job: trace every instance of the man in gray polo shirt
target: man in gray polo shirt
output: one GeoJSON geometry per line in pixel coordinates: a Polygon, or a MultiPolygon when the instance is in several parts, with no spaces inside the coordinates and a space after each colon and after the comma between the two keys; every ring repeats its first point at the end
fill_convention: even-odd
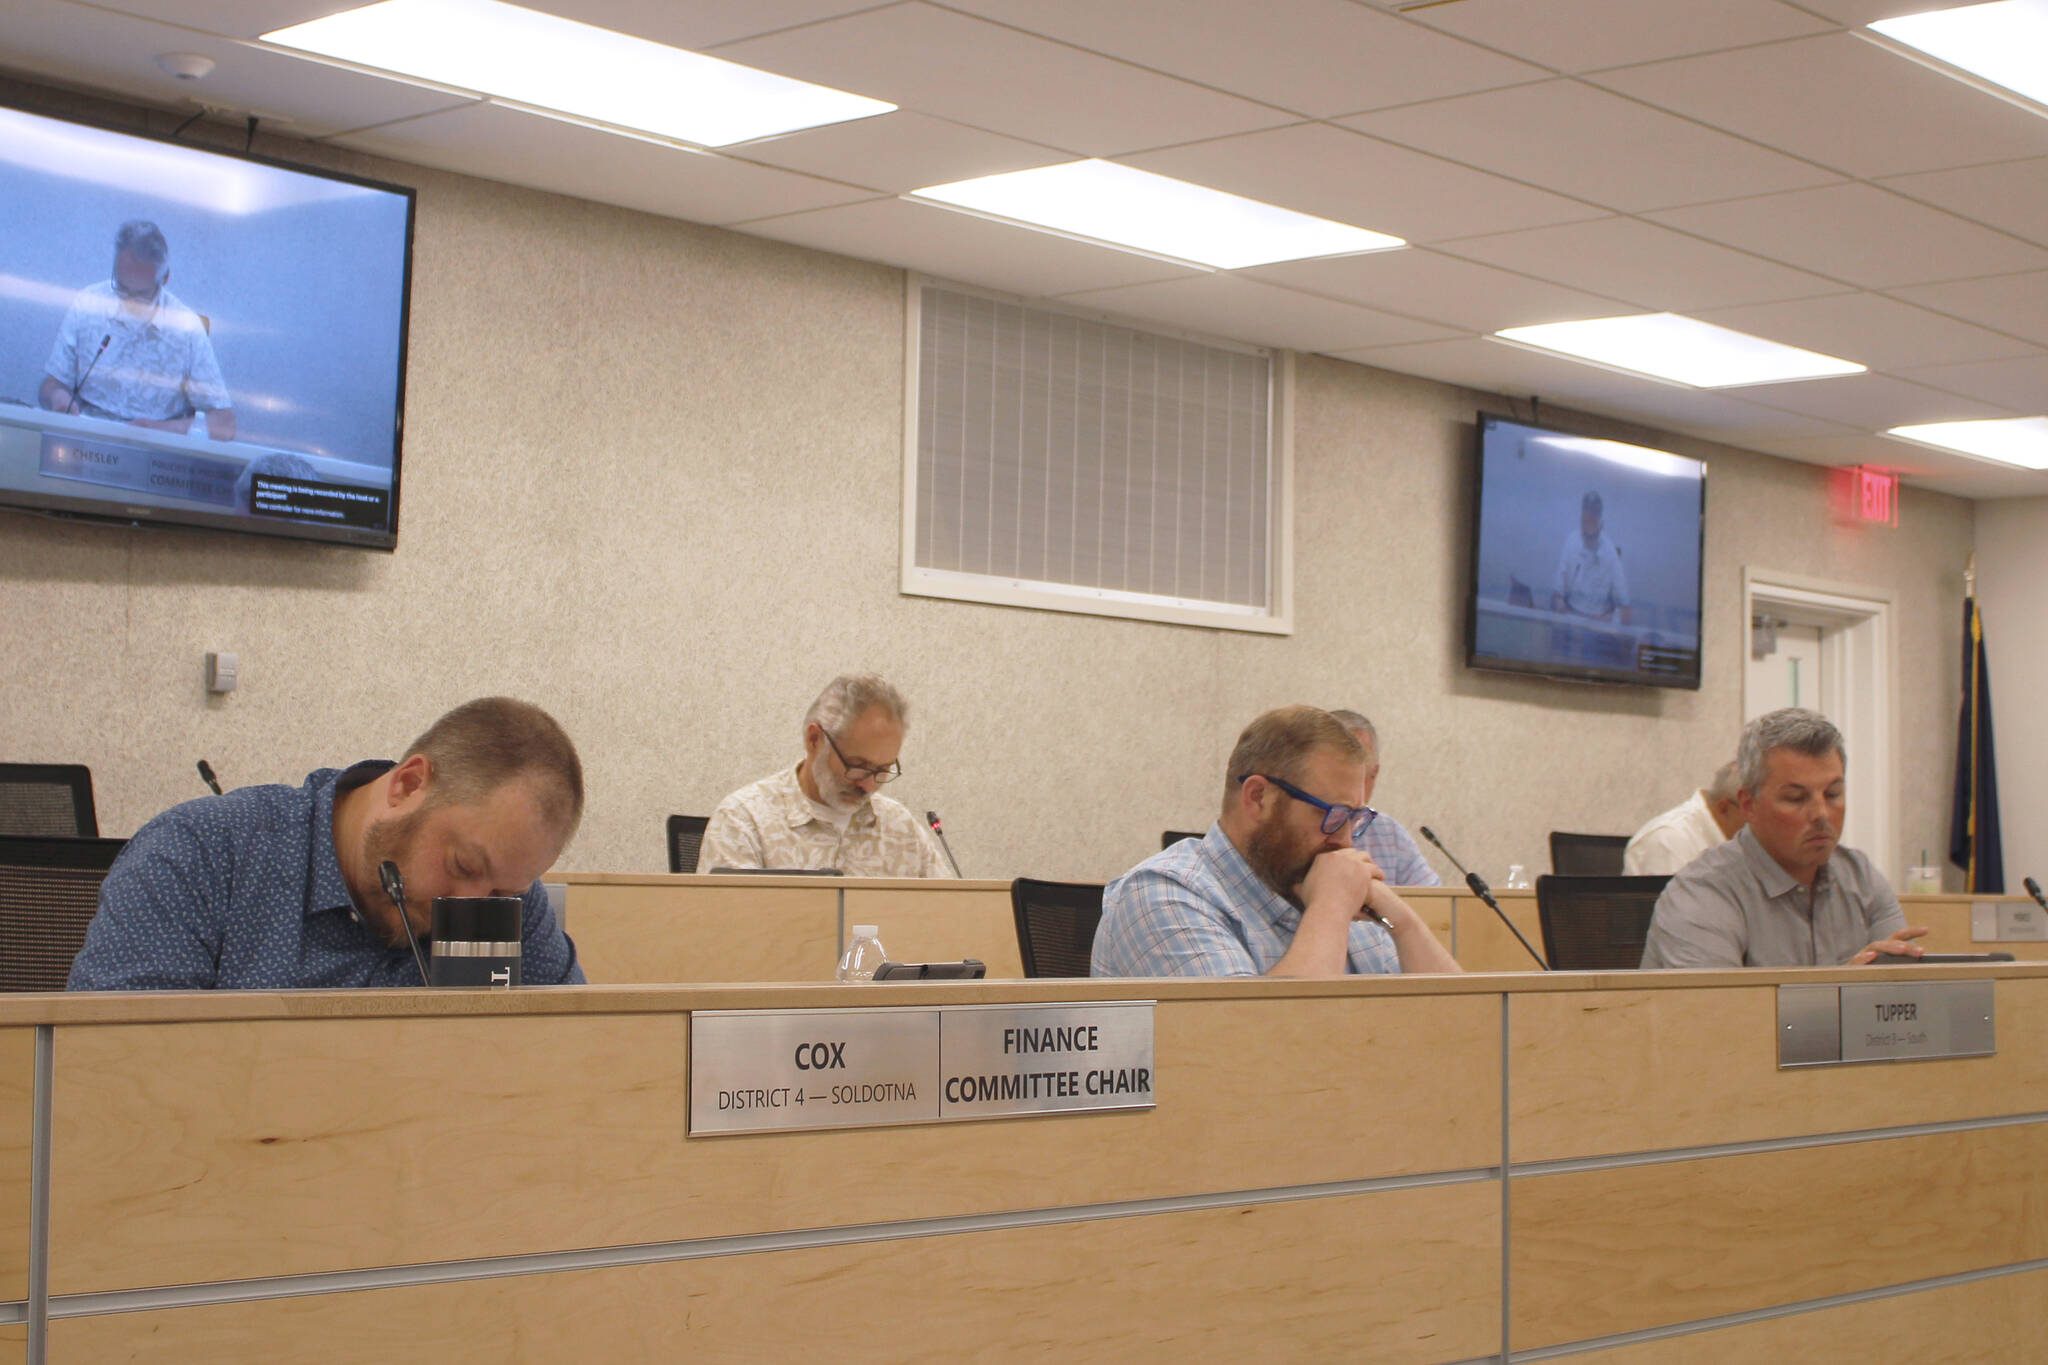
{"type": "Polygon", "coordinates": [[[1918,957],[1923,949],[1909,941],[1927,934],[1926,927],[1908,927],[1894,892],[1864,854],[1839,845],[1844,816],[1845,753],[1841,734],[1826,718],[1810,710],[1787,708],[1762,716],[1745,727],[1737,757],[1745,829],[1701,855],[1675,875],[1657,901],[1641,964],[1642,969],[1865,964],[1881,953],[1918,957]]]}

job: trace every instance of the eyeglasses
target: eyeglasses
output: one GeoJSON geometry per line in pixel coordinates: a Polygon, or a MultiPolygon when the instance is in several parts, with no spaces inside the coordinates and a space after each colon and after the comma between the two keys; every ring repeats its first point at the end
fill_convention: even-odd
{"type": "Polygon", "coordinates": [[[1369,827],[1378,814],[1373,808],[1362,806],[1356,807],[1326,802],[1281,779],[1263,774],[1246,774],[1238,779],[1240,784],[1255,775],[1279,788],[1290,797],[1322,810],[1321,831],[1327,836],[1347,827],[1350,837],[1355,839],[1369,827]]]}
{"type": "Polygon", "coordinates": [[[892,761],[886,768],[858,765],[849,761],[829,732],[820,725],[820,730],[844,770],[847,780],[857,782],[871,778],[879,785],[891,782],[902,775],[901,763],[892,761]]]}

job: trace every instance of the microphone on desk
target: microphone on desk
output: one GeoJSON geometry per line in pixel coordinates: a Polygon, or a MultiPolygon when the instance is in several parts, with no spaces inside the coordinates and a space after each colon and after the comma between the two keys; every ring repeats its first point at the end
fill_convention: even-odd
{"type": "Polygon", "coordinates": [[[2037,881],[2031,876],[2023,877],[2023,885],[2030,895],[2044,910],[2048,910],[2048,898],[2045,898],[2041,888],[2037,881]]]}
{"type": "Polygon", "coordinates": [[[82,400],[81,388],[84,382],[88,379],[111,342],[111,334],[105,334],[91,361],[73,386],[71,403],[66,408],[67,415],[78,415],[78,408],[82,400]]]}
{"type": "Polygon", "coordinates": [[[402,878],[394,861],[386,860],[380,864],[379,875],[382,886],[387,896],[398,910],[400,921],[420,975],[422,985],[431,986],[431,979],[422,950],[412,928],[407,911],[402,878]]]}
{"type": "Polygon", "coordinates": [[[956,878],[963,877],[961,871],[943,831],[942,822],[937,812],[933,810],[927,810],[926,818],[930,827],[938,839],[956,878]]]}
{"type": "Polygon", "coordinates": [[[1468,871],[1444,845],[1428,826],[1419,826],[1419,832],[1452,862],[1459,872],[1464,873],[1467,886],[1490,908],[1509,929],[1542,970],[1550,971],[1550,965],[1512,922],[1498,903],[1484,879],[1475,872],[1468,871]]]}
{"type": "Polygon", "coordinates": [[[219,783],[214,771],[206,760],[202,758],[197,763],[197,771],[204,782],[214,795],[224,795],[223,789],[219,783]]]}

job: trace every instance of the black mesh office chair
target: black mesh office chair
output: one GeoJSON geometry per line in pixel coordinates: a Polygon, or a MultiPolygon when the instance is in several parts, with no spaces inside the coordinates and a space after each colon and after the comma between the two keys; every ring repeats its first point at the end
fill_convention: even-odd
{"type": "Polygon", "coordinates": [[[100,885],[126,840],[114,839],[0,835],[0,991],[62,991],[96,908],[100,885]]]}
{"type": "Polygon", "coordinates": [[[1011,894],[1021,960],[1026,978],[1057,977],[1087,977],[1090,973],[1092,942],[1101,918],[1103,885],[1092,883],[1062,883],[1019,878],[1012,882],[1011,894]]]}
{"type": "Polygon", "coordinates": [[[1666,876],[1571,876],[1539,875],[1535,888],[1546,959],[1554,970],[1633,970],[1639,967],[1655,903],[1670,878],[1666,876]]]}
{"type": "Polygon", "coordinates": [[[1190,839],[1200,840],[1206,836],[1204,832],[1167,830],[1162,832],[1161,841],[1161,851],[1179,842],[1190,839]]]}
{"type": "Polygon", "coordinates": [[[98,830],[90,769],[84,765],[0,763],[0,834],[96,838],[98,830]]]}
{"type": "Polygon", "coordinates": [[[709,822],[709,817],[679,815],[669,815],[666,825],[669,872],[693,875],[697,870],[702,841],[709,822]]]}
{"type": "Polygon", "coordinates": [[[1549,836],[1552,871],[1555,875],[1575,877],[1598,876],[1620,876],[1623,872],[1623,857],[1630,836],[1569,833],[1552,831],[1549,836]]]}

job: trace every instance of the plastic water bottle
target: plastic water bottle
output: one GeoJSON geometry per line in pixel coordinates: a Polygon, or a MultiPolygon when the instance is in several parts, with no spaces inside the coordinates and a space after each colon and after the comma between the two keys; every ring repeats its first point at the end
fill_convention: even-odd
{"type": "Polygon", "coordinates": [[[872,925],[857,925],[852,928],[852,938],[838,964],[837,977],[841,982],[866,982],[872,980],[878,967],[886,960],[886,953],[878,937],[878,928],[872,925]]]}

